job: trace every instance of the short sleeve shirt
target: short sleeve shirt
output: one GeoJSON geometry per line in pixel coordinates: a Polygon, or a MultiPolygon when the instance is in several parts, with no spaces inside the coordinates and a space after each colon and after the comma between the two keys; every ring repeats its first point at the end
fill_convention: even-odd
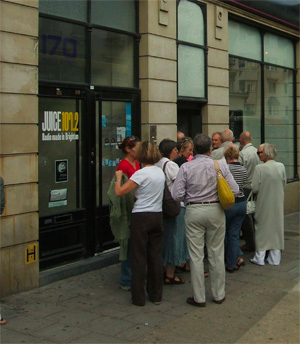
{"type": "Polygon", "coordinates": [[[138,161],[135,160],[136,170],[134,167],[128,160],[124,159],[123,160],[122,159],[117,167],[117,171],[122,170],[123,173],[126,174],[129,179],[134,173],[140,169],[140,165],[139,165],[138,161]]]}
{"type": "Polygon", "coordinates": [[[162,212],[162,203],[165,178],[164,174],[161,169],[156,166],[149,166],[141,169],[134,173],[130,179],[139,186],[134,190],[136,199],[132,213],[143,212],[162,212]]]}

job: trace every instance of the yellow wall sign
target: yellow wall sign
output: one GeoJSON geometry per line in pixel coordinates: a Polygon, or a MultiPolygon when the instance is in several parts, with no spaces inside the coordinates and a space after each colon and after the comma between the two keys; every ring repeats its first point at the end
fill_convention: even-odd
{"type": "Polygon", "coordinates": [[[27,248],[25,250],[25,264],[29,264],[37,262],[38,254],[38,247],[37,243],[32,243],[34,244],[29,244],[27,248]]]}

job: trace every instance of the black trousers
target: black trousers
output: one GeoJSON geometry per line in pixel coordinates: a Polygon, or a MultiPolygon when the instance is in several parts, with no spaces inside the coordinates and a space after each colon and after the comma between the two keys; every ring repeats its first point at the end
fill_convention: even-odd
{"type": "Polygon", "coordinates": [[[160,302],[162,298],[163,284],[162,250],[163,232],[162,218],[162,213],[146,212],[141,213],[131,213],[131,256],[132,278],[131,286],[132,300],[135,305],[141,306],[145,305],[145,282],[147,279],[147,291],[151,302],[160,302]]]}

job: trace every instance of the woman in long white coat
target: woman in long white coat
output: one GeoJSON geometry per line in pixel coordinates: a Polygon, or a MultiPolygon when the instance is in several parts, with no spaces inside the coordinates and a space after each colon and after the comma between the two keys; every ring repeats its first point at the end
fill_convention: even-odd
{"type": "Polygon", "coordinates": [[[281,258],[281,252],[284,248],[284,191],[286,183],[286,174],[284,164],[274,161],[277,155],[276,147],[271,144],[265,143],[258,147],[257,153],[260,159],[264,164],[257,165],[255,169],[252,181],[252,192],[257,195],[256,211],[254,215],[255,221],[255,235],[256,251],[253,259],[249,259],[251,263],[259,265],[265,265],[264,259],[267,250],[269,250],[269,255],[267,260],[270,265],[279,265],[281,258]]]}

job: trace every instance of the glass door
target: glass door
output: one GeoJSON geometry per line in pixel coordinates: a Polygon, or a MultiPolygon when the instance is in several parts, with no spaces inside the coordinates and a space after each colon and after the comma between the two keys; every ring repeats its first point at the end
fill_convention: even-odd
{"type": "Polygon", "coordinates": [[[129,97],[126,99],[119,99],[113,100],[100,99],[96,101],[96,158],[95,162],[96,168],[96,188],[97,192],[96,199],[97,212],[96,225],[99,229],[98,236],[100,251],[111,248],[116,246],[113,240],[113,236],[110,229],[109,222],[109,200],[107,194],[111,181],[115,174],[116,168],[120,161],[124,157],[122,152],[118,147],[124,138],[133,134],[139,137],[140,128],[137,104],[134,97],[129,97]]]}
{"type": "Polygon", "coordinates": [[[86,217],[85,210],[86,206],[85,187],[85,153],[85,143],[81,108],[82,100],[73,98],[39,97],[39,156],[38,160],[39,176],[39,190],[40,244],[40,267],[43,268],[59,264],[63,261],[76,259],[85,255],[86,249],[86,237],[85,233],[86,225],[86,217]]]}

